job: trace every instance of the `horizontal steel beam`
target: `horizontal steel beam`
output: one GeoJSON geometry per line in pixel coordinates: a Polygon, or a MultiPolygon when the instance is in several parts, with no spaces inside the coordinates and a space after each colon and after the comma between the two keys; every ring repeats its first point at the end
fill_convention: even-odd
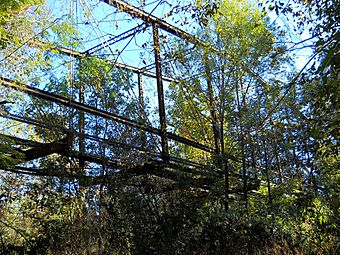
{"type": "Polygon", "coordinates": [[[127,13],[133,17],[138,18],[142,20],[147,24],[155,23],[158,24],[159,28],[169,33],[196,44],[207,45],[207,43],[188,33],[183,30],[176,27],[172,25],[167,22],[162,20],[151,14],[135,6],[124,1],[118,0],[101,0],[104,2],[108,4],[117,8],[117,9],[127,13]]]}
{"type": "Polygon", "coordinates": [[[1,84],[7,87],[22,91],[27,94],[46,100],[79,110],[90,113],[94,115],[98,116],[115,121],[119,123],[146,131],[152,133],[159,135],[160,134],[160,130],[137,122],[110,112],[104,111],[88,105],[81,103],[75,101],[65,97],[58,95],[36,88],[26,85],[21,83],[15,82],[9,79],[0,77],[1,84]]]}
{"type": "MultiPolygon", "coordinates": [[[[124,1],[118,0],[101,0],[108,4],[117,8],[117,9],[127,13],[133,17],[138,18],[142,20],[148,24],[153,23],[158,24],[158,27],[165,31],[169,33],[192,43],[200,45],[209,49],[213,53],[221,56],[225,56],[227,54],[224,52],[222,52],[208,43],[183,30],[176,27],[161,19],[160,19],[153,15],[131,4],[124,1]]],[[[269,84],[262,77],[253,70],[246,65],[242,64],[242,68],[255,78],[257,80],[263,84],[269,84]]]]}
{"type": "MultiPolygon", "coordinates": [[[[82,136],[86,139],[103,143],[113,147],[119,147],[124,149],[133,150],[139,153],[150,156],[152,157],[147,160],[153,159],[153,160],[162,158],[159,152],[148,150],[134,146],[120,142],[115,141],[87,134],[81,134],[77,131],[63,128],[63,127],[51,124],[44,123],[44,122],[21,116],[10,114],[6,116],[0,114],[0,117],[2,117],[28,124],[31,124],[39,127],[46,128],[57,131],[61,131],[66,134],[70,137],[82,136]]],[[[170,156],[170,167],[177,167],[181,165],[184,165],[188,167],[187,170],[191,173],[202,174],[197,169],[197,168],[201,169],[207,166],[193,161],[177,157],[170,156]],[[189,170],[191,166],[197,170],[192,169],[189,170]]],[[[4,138],[10,140],[17,145],[21,145],[33,147],[41,147],[46,144],[10,135],[0,134],[0,138],[4,138]]],[[[87,161],[88,161],[92,158],[86,157],[87,161]]],[[[57,152],[62,155],[62,151],[57,152]]]]}
{"type": "MultiPolygon", "coordinates": [[[[110,173],[99,176],[91,176],[71,170],[80,170],[75,168],[61,168],[54,169],[48,168],[35,168],[19,166],[16,166],[12,168],[6,168],[0,164],[0,170],[15,173],[36,176],[42,176],[64,178],[68,178],[77,179],[81,186],[90,186],[100,184],[109,184],[114,176],[121,176],[126,179],[132,176],[152,175],[177,182],[180,181],[180,188],[199,188],[208,189],[216,180],[208,176],[201,176],[198,178],[191,175],[179,173],[165,168],[161,165],[150,163],[149,164],[139,165],[131,167],[132,166],[124,166],[124,171],[117,173],[110,173]]],[[[116,167],[116,162],[110,162],[109,166],[116,167]]],[[[82,157],[79,155],[70,156],[76,158],[82,157]]],[[[99,163],[101,161],[100,157],[98,159],[99,163]]],[[[129,185],[133,185],[130,180],[129,185]]],[[[119,168],[123,166],[118,164],[119,168]]]]}
{"type": "MultiPolygon", "coordinates": [[[[0,113],[0,117],[9,119],[47,129],[61,132],[68,135],[74,136],[83,137],[90,140],[100,142],[112,146],[130,150],[134,150],[139,153],[151,156],[155,158],[161,158],[162,154],[158,152],[144,149],[142,148],[104,138],[87,134],[82,134],[74,130],[71,130],[64,127],[49,123],[44,122],[30,118],[16,115],[12,114],[7,114],[5,115],[0,113]]],[[[192,161],[181,158],[170,156],[170,161],[175,163],[190,166],[197,168],[203,168],[207,165],[205,165],[192,161]]],[[[15,143],[23,145],[29,145],[33,146],[44,145],[41,143],[7,135],[0,135],[8,139],[12,139],[15,143]]],[[[171,133],[167,134],[174,140],[179,140],[191,144],[192,141],[184,138],[184,139],[171,133]]],[[[197,147],[200,145],[196,144],[196,145],[192,147],[197,147]]],[[[210,149],[209,147],[205,148],[202,149],[210,149]]]]}
{"type": "MultiPolygon", "coordinates": [[[[77,58],[82,58],[91,57],[100,59],[119,68],[130,71],[137,74],[141,74],[148,77],[155,78],[157,77],[155,73],[150,71],[144,70],[133,66],[120,63],[116,61],[104,59],[97,56],[93,56],[93,55],[78,51],[59,46],[53,45],[49,43],[44,42],[40,41],[35,41],[31,40],[30,42],[29,40],[29,45],[33,47],[38,47],[47,48],[51,50],[53,50],[60,54],[71,56],[77,58]]],[[[165,81],[170,82],[174,82],[178,83],[179,81],[170,77],[163,76],[162,79],[165,81]]]]}
{"type": "Polygon", "coordinates": [[[106,47],[114,44],[118,42],[128,38],[137,34],[148,26],[144,23],[139,25],[119,35],[113,37],[108,40],[105,41],[105,44],[101,43],[97,45],[92,47],[84,52],[86,54],[90,54],[90,55],[106,47]]]}
{"type": "MultiPolygon", "coordinates": [[[[98,116],[115,121],[122,124],[135,128],[149,132],[156,135],[160,136],[161,130],[135,121],[119,115],[98,109],[94,107],[83,104],[67,98],[26,85],[21,83],[15,82],[11,80],[6,78],[0,77],[0,85],[2,85],[25,93],[39,98],[53,102],[69,107],[89,113],[98,116]]],[[[180,143],[188,145],[207,152],[214,152],[213,148],[209,147],[188,139],[169,132],[167,132],[167,136],[171,139],[180,143]]]]}

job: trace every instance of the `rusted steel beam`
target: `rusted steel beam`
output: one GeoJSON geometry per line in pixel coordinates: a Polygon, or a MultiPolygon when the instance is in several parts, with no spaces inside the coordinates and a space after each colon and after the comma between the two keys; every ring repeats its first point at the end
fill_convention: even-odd
{"type": "MultiPolygon", "coordinates": [[[[16,173],[29,175],[36,176],[44,176],[64,178],[68,178],[77,179],[82,186],[91,186],[99,184],[109,184],[114,176],[121,176],[127,180],[134,176],[150,175],[174,181],[176,184],[178,181],[182,188],[202,188],[206,190],[216,181],[211,178],[206,176],[202,176],[199,178],[193,178],[189,175],[184,175],[181,173],[177,173],[156,164],[147,163],[147,164],[134,166],[123,166],[123,171],[116,173],[111,172],[102,176],[89,176],[82,173],[77,172],[78,169],[72,168],[71,169],[65,168],[52,169],[21,167],[23,166],[17,166],[13,168],[6,168],[0,165],[0,170],[16,173]]],[[[129,180],[129,186],[133,185],[129,180]]]]}
{"type": "MultiPolygon", "coordinates": [[[[111,181],[111,177],[118,176],[128,179],[133,176],[151,175],[178,182],[185,187],[191,188],[194,187],[209,190],[212,185],[220,179],[210,176],[201,175],[198,179],[196,174],[193,179],[193,175],[191,175],[179,168],[174,171],[168,169],[156,162],[143,164],[142,165],[132,166],[123,165],[113,161],[109,162],[105,161],[112,167],[122,168],[122,171],[115,173],[111,172],[103,176],[89,176],[79,172],[77,168],[58,168],[56,169],[32,168],[20,166],[16,166],[13,168],[5,168],[0,163],[0,170],[17,173],[38,176],[47,176],[63,178],[73,178],[79,180],[81,185],[88,185],[90,186],[100,184],[109,184],[111,181]]],[[[248,191],[253,191],[258,190],[260,182],[256,179],[247,187],[248,191]]],[[[242,188],[231,188],[228,194],[242,194],[242,188]]],[[[103,163],[102,159],[95,157],[97,161],[103,163]]],[[[78,155],[72,155],[77,159],[78,155]]],[[[132,185],[130,181],[128,185],[132,185]]]]}
{"type": "MultiPolygon", "coordinates": [[[[0,135],[1,137],[5,137],[12,140],[14,144],[21,145],[28,145],[32,146],[34,150],[38,150],[42,151],[42,148],[51,147],[51,144],[58,144],[56,149],[53,148],[53,151],[49,151],[49,154],[44,153],[44,155],[39,153],[39,157],[37,155],[30,152],[26,154],[27,150],[21,150],[19,147],[17,150],[24,153],[26,161],[28,161],[42,157],[55,153],[65,156],[75,158],[81,160],[111,167],[124,167],[124,165],[120,163],[119,159],[106,158],[104,157],[88,154],[83,154],[79,152],[75,151],[68,147],[72,138],[74,134],[72,134],[60,140],[50,143],[42,143],[29,140],[12,136],[4,135],[0,135]],[[34,155],[34,157],[29,157],[29,155],[34,155]]],[[[204,172],[197,170],[206,167],[206,165],[204,165],[184,159],[170,156],[170,162],[169,167],[172,169],[177,169],[190,174],[201,175],[205,175],[204,172]]],[[[118,145],[106,139],[97,138],[90,136],[85,138],[96,140],[103,142],[111,142],[110,145],[118,145]]],[[[154,164],[159,166],[163,164],[159,160],[151,159],[151,157],[149,163],[143,163],[147,165],[150,164],[154,164]]],[[[241,178],[241,175],[237,173],[231,173],[233,177],[241,178]]],[[[159,154],[156,154],[157,158],[161,158],[159,154]]],[[[152,151],[150,156],[154,155],[152,151]]],[[[217,177],[219,175],[213,175],[217,177]]],[[[71,131],[68,133],[71,134],[71,131]]]]}
{"type": "MultiPolygon", "coordinates": [[[[83,104],[70,99],[26,85],[21,83],[15,82],[11,80],[6,78],[0,77],[0,84],[7,87],[18,90],[30,95],[46,100],[79,110],[98,116],[115,121],[119,123],[149,132],[156,135],[160,135],[162,130],[146,125],[142,124],[133,120],[120,116],[116,114],[101,110],[94,107],[83,104]]],[[[188,139],[171,133],[167,131],[167,136],[171,139],[178,142],[209,152],[213,152],[213,149],[209,147],[188,139]]],[[[33,120],[29,124],[35,125],[33,120]]],[[[0,116],[6,117],[6,116],[0,113],[0,116]]],[[[50,128],[47,124],[45,128],[50,128]]],[[[64,130],[68,133],[67,129],[64,130]]]]}
{"type": "MultiPolygon", "coordinates": [[[[96,141],[114,147],[119,147],[125,150],[133,150],[139,153],[144,154],[149,156],[148,161],[152,160],[161,159],[161,155],[157,152],[148,150],[133,146],[123,143],[114,141],[107,139],[87,134],[81,134],[78,132],[69,130],[67,133],[69,138],[78,136],[83,135],[85,139],[96,141]]],[[[177,168],[180,166],[187,167],[183,170],[190,173],[199,174],[203,174],[197,169],[202,169],[207,166],[202,164],[181,158],[170,156],[170,160],[171,162],[170,167],[177,168]]],[[[16,145],[20,145],[27,146],[35,148],[44,147],[45,143],[38,142],[9,135],[0,134],[0,138],[4,138],[12,141],[16,145]]],[[[89,162],[94,159],[96,163],[102,163],[105,161],[98,161],[98,159],[92,157],[92,158],[87,155],[87,157],[81,157],[87,154],[80,152],[79,150],[79,160],[85,161],[86,158],[89,162]]],[[[56,153],[67,156],[65,153],[68,153],[72,150],[59,150],[54,152],[56,153]]],[[[41,127],[46,127],[39,122],[38,126],[41,127]]],[[[19,153],[23,151],[22,148],[18,148],[19,153]]],[[[22,122],[27,123],[27,119],[23,119],[22,122]]],[[[59,140],[60,141],[66,141],[66,138],[59,140]]],[[[51,123],[49,127],[53,127],[51,123]]],[[[76,151],[71,152],[76,154],[76,151]]],[[[11,114],[9,117],[13,117],[11,114]]],[[[83,167],[78,167],[81,169],[83,167]]]]}
{"type": "MultiPolygon", "coordinates": [[[[30,118],[20,116],[12,114],[8,114],[4,115],[0,113],[0,117],[8,118],[9,119],[35,126],[61,132],[67,134],[71,134],[75,136],[80,136],[79,132],[74,131],[63,127],[40,121],[30,118]]],[[[160,154],[157,152],[151,151],[141,148],[113,141],[106,139],[93,136],[88,134],[84,134],[84,138],[105,143],[105,144],[119,146],[126,149],[132,149],[137,151],[143,153],[160,158],[160,154]]],[[[208,152],[213,152],[212,148],[202,145],[198,143],[168,132],[168,137],[173,140],[202,150],[208,152]]],[[[195,165],[197,167],[197,163],[174,157],[170,158],[175,162],[195,165]]],[[[240,161],[233,156],[230,157],[236,160],[234,161],[240,161]]],[[[204,165],[200,165],[200,167],[204,167],[204,165]]]]}
{"type": "Polygon", "coordinates": [[[156,69],[156,74],[157,90],[158,102],[159,114],[160,126],[161,134],[160,132],[161,139],[162,153],[164,156],[164,161],[168,163],[168,156],[169,152],[167,135],[166,126],[166,115],[165,111],[164,92],[162,76],[161,60],[160,53],[159,35],[158,26],[157,24],[153,23],[152,26],[153,30],[154,52],[155,61],[156,69]]]}
{"type": "MultiPolygon", "coordinates": [[[[105,165],[109,167],[116,167],[118,168],[123,166],[118,159],[107,158],[90,154],[86,154],[75,151],[71,149],[69,146],[73,137],[81,135],[79,133],[74,131],[68,130],[67,137],[52,143],[58,144],[57,149],[53,151],[49,151],[50,154],[55,153],[65,156],[75,158],[81,161],[85,161],[105,165]],[[64,143],[65,147],[61,147],[64,143]]],[[[197,169],[203,169],[207,166],[192,161],[181,158],[170,156],[170,163],[168,166],[172,169],[177,169],[190,174],[201,175],[205,173],[197,169]]],[[[51,143],[42,143],[7,135],[0,135],[0,137],[5,137],[12,140],[14,144],[21,145],[27,145],[39,150],[45,146],[50,147],[51,143]]],[[[114,142],[110,140],[86,134],[84,138],[100,142],[105,143],[112,146],[118,146],[124,149],[139,149],[125,144],[114,142]]],[[[159,159],[161,159],[161,154],[150,151],[138,151],[144,153],[148,153],[147,155],[151,156],[147,164],[163,165],[159,159]]],[[[231,176],[238,178],[242,178],[241,174],[235,172],[231,172],[231,176]]],[[[34,153],[34,158],[26,157],[26,161],[32,160],[38,158],[34,153]]],[[[41,121],[35,124],[41,127],[45,127],[41,121]]],[[[18,148],[18,151],[25,153],[22,149],[18,148]]],[[[44,155],[38,155],[41,157],[49,155],[45,153],[44,155]]],[[[23,122],[26,123],[31,123],[24,119],[23,122]]],[[[53,128],[54,126],[50,124],[49,128],[53,128]]],[[[217,172],[214,176],[218,177],[219,175],[217,172]]],[[[55,126],[54,130],[57,130],[58,126],[55,126]]],[[[29,156],[33,153],[28,153],[29,156]]],[[[209,174],[213,177],[212,173],[209,174]]],[[[8,116],[12,118],[12,115],[8,116]]],[[[21,121],[18,118],[17,121],[21,121]]],[[[255,179],[250,177],[249,177],[251,179],[255,179]]]]}
{"type": "MultiPolygon", "coordinates": [[[[32,121],[31,119],[24,117],[20,117],[16,115],[11,114],[5,117],[18,121],[28,124],[32,124],[39,127],[53,129],[51,130],[59,131],[73,137],[82,136],[87,139],[105,144],[114,147],[119,147],[126,150],[133,150],[141,154],[149,156],[149,160],[152,158],[156,159],[160,159],[161,155],[159,152],[148,150],[142,147],[138,147],[120,142],[114,141],[104,138],[87,134],[81,134],[74,130],[65,129],[60,126],[55,125],[51,124],[47,124],[41,121],[32,121]]],[[[171,166],[179,165],[183,165],[197,169],[195,170],[191,169],[190,172],[194,172],[207,166],[193,161],[177,157],[170,156],[171,166]],[[171,165],[173,163],[176,165],[171,165]]],[[[18,145],[22,145],[32,147],[38,147],[44,145],[44,143],[34,141],[13,136],[8,135],[0,134],[0,138],[2,137],[6,139],[11,140],[14,144],[18,145]]]]}
{"type": "MultiPolygon", "coordinates": [[[[156,78],[157,77],[155,73],[153,72],[138,68],[133,66],[120,63],[112,60],[108,60],[100,57],[85,53],[59,46],[53,45],[49,43],[39,41],[35,41],[31,40],[28,44],[33,47],[40,47],[45,48],[56,51],[57,53],[74,57],[79,58],[94,57],[102,60],[119,68],[130,71],[136,74],[141,74],[148,77],[152,78],[156,78]]],[[[163,76],[163,80],[169,82],[179,82],[179,81],[170,77],[163,76]]]]}
{"type": "MultiPolygon", "coordinates": [[[[61,135],[65,134],[69,136],[71,135],[74,137],[82,137],[86,139],[94,141],[117,148],[118,147],[127,150],[133,150],[141,154],[146,154],[155,158],[161,158],[160,153],[155,151],[144,149],[140,147],[121,142],[116,141],[111,139],[101,138],[101,137],[83,133],[78,132],[74,130],[67,129],[61,126],[55,125],[41,121],[35,120],[33,119],[12,114],[8,114],[7,116],[2,116],[0,113],[0,116],[9,119],[28,124],[47,129],[61,132],[61,135]]],[[[11,141],[17,145],[24,145],[32,147],[42,146],[45,143],[42,143],[13,136],[8,135],[0,134],[0,138],[3,137],[11,141]]]]}
{"type": "Polygon", "coordinates": [[[110,5],[115,7],[119,10],[123,11],[129,14],[133,17],[138,18],[142,20],[147,24],[156,24],[160,27],[159,28],[169,33],[196,44],[206,45],[208,44],[200,40],[194,36],[188,33],[183,30],[176,27],[162,20],[151,14],[146,12],[135,6],[124,1],[118,0],[101,0],[104,2],[110,5]]]}
{"type": "MultiPolygon", "coordinates": [[[[78,117],[79,117],[78,123],[79,129],[79,150],[82,155],[85,151],[84,135],[85,131],[85,114],[83,111],[79,111],[78,117]]],[[[85,87],[83,81],[81,81],[79,85],[79,102],[83,104],[85,100],[85,87]]],[[[79,167],[83,170],[85,166],[85,162],[83,160],[79,160],[79,167]]],[[[81,59],[79,59],[79,64],[81,64],[81,59]]]]}
{"type": "Polygon", "coordinates": [[[147,27],[148,27],[148,25],[144,23],[141,24],[129,30],[125,31],[125,32],[110,39],[105,42],[105,45],[102,44],[102,43],[92,47],[84,52],[86,54],[90,54],[90,55],[106,47],[114,44],[118,42],[133,36],[141,31],[147,27]]]}
{"type": "Polygon", "coordinates": [[[84,57],[86,57],[86,54],[70,49],[59,46],[53,45],[53,44],[35,40],[30,40],[29,42],[28,40],[28,45],[32,47],[38,47],[50,50],[52,50],[58,53],[75,57],[79,58],[84,57]]]}
{"type": "Polygon", "coordinates": [[[75,101],[67,98],[32,87],[21,83],[15,82],[6,78],[0,78],[0,81],[2,85],[21,91],[25,92],[27,94],[34,96],[53,102],[79,110],[86,112],[108,119],[136,128],[160,135],[160,130],[137,122],[110,112],[104,111],[88,105],[81,103],[75,101]]]}
{"type": "MultiPolygon", "coordinates": [[[[169,33],[192,43],[200,45],[204,47],[208,47],[211,52],[218,55],[222,56],[226,56],[226,53],[214,47],[208,43],[185,31],[176,27],[161,19],[160,19],[153,15],[131,4],[124,1],[118,0],[101,0],[110,5],[115,7],[119,10],[123,11],[135,18],[138,18],[142,20],[147,24],[158,24],[159,28],[169,33]]],[[[263,84],[268,84],[260,75],[253,70],[247,66],[243,64],[242,68],[258,81],[263,84]]]]}
{"type": "MultiPolygon", "coordinates": [[[[143,77],[141,73],[138,73],[138,91],[139,107],[140,121],[144,124],[147,118],[145,112],[144,92],[143,87],[143,77]]],[[[140,134],[141,144],[142,148],[146,148],[147,137],[145,131],[141,131],[140,134]]]]}

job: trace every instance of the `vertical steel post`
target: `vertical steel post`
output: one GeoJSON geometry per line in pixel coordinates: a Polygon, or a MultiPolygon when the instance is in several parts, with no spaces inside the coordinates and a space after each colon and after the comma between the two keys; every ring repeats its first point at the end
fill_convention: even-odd
{"type": "MultiPolygon", "coordinates": [[[[79,118],[78,122],[79,128],[79,151],[81,156],[83,156],[85,152],[84,132],[85,130],[85,115],[84,111],[79,110],[79,118]]],[[[82,80],[80,80],[79,85],[79,103],[83,104],[85,100],[84,101],[85,97],[84,85],[82,80]]],[[[79,161],[79,166],[82,171],[84,170],[85,166],[85,162],[83,158],[80,158],[79,161]]]]}
{"type": "MultiPolygon", "coordinates": [[[[138,94],[139,106],[140,122],[144,124],[145,124],[146,117],[144,105],[144,100],[143,81],[143,76],[141,72],[139,72],[137,73],[138,77],[138,94]]],[[[141,147],[145,149],[146,147],[146,139],[147,141],[146,132],[142,130],[141,130],[141,147]]]]}
{"type": "Polygon", "coordinates": [[[156,78],[157,84],[158,102],[159,111],[160,123],[161,135],[162,151],[163,159],[164,163],[168,163],[169,159],[169,153],[167,137],[166,130],[166,121],[165,110],[164,95],[164,91],[162,77],[161,61],[160,54],[160,47],[159,40],[158,25],[155,23],[152,24],[153,29],[154,51],[155,60],[156,68],[156,78]]]}

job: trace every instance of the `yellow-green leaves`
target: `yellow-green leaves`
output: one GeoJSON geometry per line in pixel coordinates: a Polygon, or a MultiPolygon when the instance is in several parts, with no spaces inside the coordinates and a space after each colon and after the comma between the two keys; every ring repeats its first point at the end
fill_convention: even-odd
{"type": "Polygon", "coordinates": [[[218,48],[230,55],[235,64],[245,62],[252,61],[258,57],[266,55],[271,51],[274,40],[272,34],[269,32],[263,12],[247,1],[226,0],[221,2],[218,12],[213,17],[210,23],[211,27],[214,27],[215,32],[219,39],[219,43],[218,48]]]}

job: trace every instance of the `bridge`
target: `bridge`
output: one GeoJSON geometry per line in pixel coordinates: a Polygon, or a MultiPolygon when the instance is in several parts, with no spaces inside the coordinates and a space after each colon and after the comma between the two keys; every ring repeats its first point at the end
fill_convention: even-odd
{"type": "MultiPolygon", "coordinates": [[[[11,127],[0,135],[12,148],[7,154],[13,159],[17,158],[19,163],[14,167],[4,165],[0,166],[2,170],[23,174],[77,179],[84,185],[93,185],[101,183],[109,183],[114,176],[122,176],[128,179],[138,176],[147,175],[173,180],[175,185],[179,183],[186,188],[196,188],[207,190],[216,182],[224,179],[228,184],[226,190],[227,195],[233,193],[241,194],[256,188],[258,184],[256,178],[245,171],[241,173],[234,171],[233,164],[242,164],[248,168],[252,164],[235,155],[227,153],[224,148],[223,135],[217,128],[217,119],[215,109],[211,108],[210,117],[213,141],[202,142],[194,140],[190,134],[182,135],[168,128],[164,90],[164,83],[180,83],[179,77],[170,77],[164,74],[160,43],[161,37],[160,32],[173,36],[190,44],[205,48],[214,54],[222,54],[207,43],[145,10],[123,1],[103,0],[107,8],[112,8],[119,12],[124,12],[140,22],[134,27],[81,51],[73,47],[66,47],[33,38],[25,42],[25,46],[35,49],[41,49],[69,58],[72,63],[86,59],[98,59],[113,67],[115,72],[132,75],[137,82],[138,104],[136,118],[89,104],[85,99],[86,93],[84,87],[77,89],[78,94],[72,97],[44,89],[36,84],[27,84],[7,76],[0,77],[0,86],[9,93],[13,91],[32,101],[70,114],[72,121],[58,121],[46,112],[42,115],[36,114],[31,115],[4,109],[0,111],[3,126],[23,124],[41,133],[46,132],[54,133],[47,139],[38,139],[29,135],[25,135],[21,132],[13,133],[15,129],[11,127]],[[147,29],[152,33],[153,62],[141,67],[119,62],[118,59],[107,58],[97,52],[108,49],[125,40],[129,42],[138,34],[146,33],[147,29]],[[146,104],[144,96],[143,83],[144,78],[153,80],[157,97],[157,120],[153,119],[156,125],[146,120],[143,111],[146,104]],[[59,155],[68,159],[67,166],[45,166],[38,161],[52,155],[59,155]],[[91,120],[101,122],[114,130],[109,135],[96,132],[87,125],[91,120]],[[191,159],[179,151],[182,147],[190,148],[205,156],[204,160],[191,159]],[[240,183],[244,182],[246,186],[229,187],[229,182],[232,178],[240,183]],[[90,170],[99,168],[111,169],[103,174],[90,170]]],[[[256,79],[264,83],[260,76],[245,67],[246,71],[256,79]]],[[[210,69],[204,71],[209,76],[210,69]]],[[[213,94],[209,98],[213,104],[213,94]]],[[[208,79],[207,86],[211,86],[208,79]]],[[[70,73],[74,72],[71,66],[70,73]]],[[[123,53],[124,47],[119,53],[123,53]]]]}

